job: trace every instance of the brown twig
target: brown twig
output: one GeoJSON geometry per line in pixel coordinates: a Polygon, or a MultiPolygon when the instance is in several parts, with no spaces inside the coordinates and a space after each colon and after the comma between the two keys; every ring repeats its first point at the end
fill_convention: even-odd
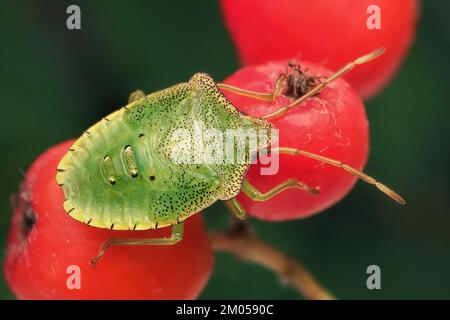
{"type": "Polygon", "coordinates": [[[328,290],[321,286],[309,271],[299,263],[261,240],[250,230],[248,224],[242,221],[238,221],[234,225],[231,230],[225,233],[211,233],[210,238],[213,244],[215,250],[224,251],[231,253],[243,260],[252,262],[263,266],[277,274],[282,280],[290,284],[300,292],[305,298],[313,300],[332,300],[336,299],[328,290]]]}

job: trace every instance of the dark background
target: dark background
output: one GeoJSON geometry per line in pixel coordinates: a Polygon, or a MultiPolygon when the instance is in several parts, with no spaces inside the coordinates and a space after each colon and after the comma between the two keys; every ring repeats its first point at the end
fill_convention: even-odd
{"type": "MultiPolygon", "coordinates": [[[[3,2],[0,6],[0,122],[0,178],[0,243],[3,258],[7,232],[11,213],[10,195],[16,191],[23,172],[40,153],[50,146],[75,136],[99,119],[125,103],[130,92],[138,88],[151,92],[186,80],[196,71],[207,71],[218,81],[237,69],[238,63],[233,47],[222,22],[217,1],[115,1],[26,1],[3,2]],[[66,27],[66,6],[77,3],[81,8],[82,31],[69,31],[66,27]]],[[[421,19],[415,43],[399,74],[383,92],[366,104],[371,126],[371,153],[367,170],[399,191],[409,202],[405,208],[378,196],[375,190],[359,183],[351,194],[327,212],[304,220],[280,223],[271,223],[252,220],[252,224],[261,237],[304,263],[322,283],[340,298],[450,298],[450,217],[448,208],[450,191],[449,107],[450,41],[450,2],[444,0],[422,1],[421,19]],[[372,264],[380,265],[382,272],[382,290],[371,291],[366,288],[366,267],[372,264]]],[[[298,298],[297,292],[283,285],[273,274],[258,266],[241,262],[229,255],[217,253],[214,273],[201,298],[298,298]]],[[[209,228],[224,228],[228,215],[220,204],[205,211],[209,228]]],[[[0,298],[13,298],[2,276],[0,282],[0,298]]]]}

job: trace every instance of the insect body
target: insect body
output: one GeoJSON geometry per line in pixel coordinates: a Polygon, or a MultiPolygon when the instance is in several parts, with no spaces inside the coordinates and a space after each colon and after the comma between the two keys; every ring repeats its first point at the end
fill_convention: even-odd
{"type": "MultiPolygon", "coordinates": [[[[205,73],[195,74],[189,81],[146,96],[142,93],[133,94],[128,105],[106,117],[86,131],[74,144],[58,165],[56,180],[63,189],[65,196],[64,208],[71,217],[94,227],[122,230],[139,230],[172,226],[172,237],[159,239],[110,239],[92,262],[96,262],[111,245],[131,245],[174,244],[183,238],[183,220],[219,200],[225,200],[235,215],[240,218],[245,218],[245,212],[235,197],[241,190],[256,201],[264,201],[289,188],[297,188],[312,193],[318,193],[318,188],[309,186],[298,180],[287,180],[265,193],[261,193],[245,179],[245,174],[257,151],[270,146],[275,141],[270,133],[272,126],[267,120],[281,115],[321,90],[326,85],[358,64],[366,62],[381,54],[383,50],[378,50],[354,61],[292,103],[270,114],[257,118],[242,114],[225,98],[220,89],[262,100],[273,100],[282,90],[284,78],[277,82],[272,93],[253,92],[223,84],[217,84],[205,73]],[[213,129],[223,133],[252,131],[267,132],[252,143],[244,143],[244,156],[241,161],[215,162],[206,161],[210,154],[205,152],[212,141],[208,134],[197,137],[194,132],[200,122],[203,132],[213,129]],[[185,161],[177,161],[180,154],[187,156],[185,161]]],[[[393,191],[373,178],[341,162],[301,150],[273,146],[271,152],[305,156],[341,168],[375,186],[400,203],[404,203],[403,199],[393,191]]],[[[232,159],[236,160],[240,151],[239,139],[235,139],[228,150],[224,145],[218,149],[231,151],[232,159]]]]}
{"type": "MultiPolygon", "coordinates": [[[[273,128],[269,122],[243,115],[226,99],[208,75],[200,73],[193,76],[190,81],[143,97],[108,116],[90,128],[78,139],[58,166],[57,181],[63,187],[66,197],[64,207],[71,217],[95,227],[123,230],[138,230],[163,227],[180,223],[191,215],[219,200],[227,200],[237,195],[240,190],[243,177],[250,164],[250,156],[243,163],[227,164],[182,163],[178,165],[172,158],[175,148],[188,150],[192,145],[183,145],[183,139],[174,141],[175,133],[180,129],[194,137],[194,128],[199,122],[210,129],[218,129],[224,132],[231,129],[268,129],[273,128]]],[[[195,141],[199,147],[195,150],[191,150],[190,154],[204,159],[203,151],[200,145],[208,141],[195,141]]]]}

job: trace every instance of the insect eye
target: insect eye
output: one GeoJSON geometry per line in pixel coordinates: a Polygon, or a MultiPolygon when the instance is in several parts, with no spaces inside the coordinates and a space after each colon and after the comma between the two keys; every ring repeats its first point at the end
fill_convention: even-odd
{"type": "Polygon", "coordinates": [[[114,178],[110,178],[108,179],[111,185],[115,185],[116,184],[116,180],[114,178]]]}
{"type": "Polygon", "coordinates": [[[154,177],[153,175],[149,177],[150,182],[151,181],[154,181],[155,179],[155,175],[154,177]]]}
{"type": "Polygon", "coordinates": [[[138,177],[138,172],[136,170],[132,170],[131,173],[131,177],[134,178],[138,177]]]}

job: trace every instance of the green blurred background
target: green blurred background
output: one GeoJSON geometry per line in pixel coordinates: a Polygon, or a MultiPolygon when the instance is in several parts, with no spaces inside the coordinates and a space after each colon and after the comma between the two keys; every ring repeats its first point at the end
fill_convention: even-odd
{"type": "MultiPolygon", "coordinates": [[[[149,92],[184,81],[197,71],[206,71],[219,81],[237,69],[238,63],[232,44],[223,25],[216,0],[174,1],[121,1],[26,1],[2,2],[0,9],[0,89],[1,119],[0,134],[1,164],[0,241],[3,260],[7,232],[11,214],[10,195],[17,191],[22,174],[37,155],[54,144],[75,136],[102,116],[111,112],[125,103],[130,92],[139,87],[149,92]],[[82,15],[82,31],[69,31],[65,26],[67,5],[80,4],[82,15]]],[[[416,41],[398,76],[381,94],[366,104],[371,124],[371,154],[367,170],[402,193],[408,201],[407,207],[401,207],[379,195],[376,191],[360,182],[348,197],[327,212],[304,220],[282,223],[250,221],[261,237],[304,263],[322,283],[340,298],[450,298],[450,217],[449,213],[450,175],[447,169],[450,162],[449,125],[450,110],[448,93],[450,68],[450,2],[445,0],[424,1],[416,41]],[[372,264],[380,265],[382,272],[382,289],[370,291],[366,287],[366,267],[372,264]]],[[[273,274],[256,265],[244,263],[227,254],[219,253],[216,257],[215,273],[200,298],[298,298],[298,294],[292,289],[283,285],[273,274]]],[[[220,204],[206,211],[207,226],[212,229],[226,227],[228,215],[220,204]]],[[[0,298],[14,298],[1,276],[0,281],[0,298]]]]}

